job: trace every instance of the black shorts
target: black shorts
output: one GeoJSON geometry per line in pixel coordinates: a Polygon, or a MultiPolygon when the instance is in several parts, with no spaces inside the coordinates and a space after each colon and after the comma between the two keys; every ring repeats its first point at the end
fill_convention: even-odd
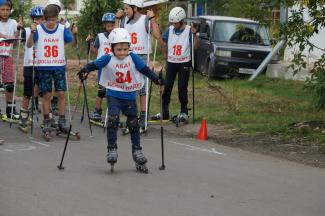
{"type": "MultiPolygon", "coordinates": [[[[33,74],[33,66],[26,66],[28,67],[24,67],[23,71],[24,81],[24,93],[23,93],[25,97],[30,97],[32,96],[33,74]]],[[[34,85],[40,86],[39,85],[39,73],[35,66],[34,68],[34,85]]]]}

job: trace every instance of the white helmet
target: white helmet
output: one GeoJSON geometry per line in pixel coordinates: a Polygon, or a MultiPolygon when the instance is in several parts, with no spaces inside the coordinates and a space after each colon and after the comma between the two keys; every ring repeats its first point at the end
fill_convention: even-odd
{"type": "Polygon", "coordinates": [[[131,43],[131,38],[129,33],[126,29],[122,28],[114,28],[109,35],[109,37],[108,39],[110,44],[123,43],[131,43]]]}
{"type": "Polygon", "coordinates": [[[184,9],[180,7],[175,7],[170,11],[169,16],[169,22],[172,23],[177,23],[181,21],[186,18],[186,13],[184,9]]]}
{"type": "Polygon", "coordinates": [[[139,8],[143,8],[143,0],[123,0],[123,3],[128,5],[135,6],[139,8]]]}
{"type": "Polygon", "coordinates": [[[59,9],[59,13],[61,10],[62,9],[60,0],[48,0],[47,5],[46,3],[46,7],[48,5],[54,5],[58,7],[59,9]]]}

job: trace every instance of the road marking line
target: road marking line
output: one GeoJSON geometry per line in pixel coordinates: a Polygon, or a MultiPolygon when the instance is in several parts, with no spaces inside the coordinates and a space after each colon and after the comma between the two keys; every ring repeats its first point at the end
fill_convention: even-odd
{"type": "Polygon", "coordinates": [[[215,148],[210,149],[202,148],[197,147],[186,144],[180,143],[175,141],[169,140],[168,142],[172,143],[173,144],[179,145],[187,147],[188,150],[193,150],[211,153],[221,155],[226,156],[226,154],[221,152],[216,151],[215,148]]]}
{"type": "Polygon", "coordinates": [[[30,139],[31,142],[36,144],[44,146],[49,147],[50,145],[42,143],[43,142],[40,142],[30,139]]]}
{"type": "Polygon", "coordinates": [[[25,145],[9,145],[9,147],[8,145],[9,149],[8,148],[4,149],[4,151],[10,152],[21,151],[28,151],[36,149],[36,147],[35,146],[25,145]],[[12,149],[9,148],[14,148],[12,149]]]}
{"type": "Polygon", "coordinates": [[[9,149],[3,149],[3,151],[10,152],[15,152],[13,150],[9,149]]]}

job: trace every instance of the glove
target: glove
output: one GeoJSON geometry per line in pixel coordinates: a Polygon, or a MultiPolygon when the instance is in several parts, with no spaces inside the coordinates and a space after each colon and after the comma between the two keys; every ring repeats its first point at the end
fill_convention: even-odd
{"type": "Polygon", "coordinates": [[[87,79],[89,72],[90,71],[88,71],[84,68],[82,68],[77,74],[81,82],[82,81],[83,81],[87,79]]]}
{"type": "Polygon", "coordinates": [[[159,77],[159,78],[153,81],[156,85],[160,85],[161,86],[165,85],[165,80],[161,77],[159,77]]]}

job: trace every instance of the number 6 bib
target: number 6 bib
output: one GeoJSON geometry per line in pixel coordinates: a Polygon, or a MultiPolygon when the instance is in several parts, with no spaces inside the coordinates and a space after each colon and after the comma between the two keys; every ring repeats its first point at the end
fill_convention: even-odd
{"type": "Polygon", "coordinates": [[[107,88],[112,90],[126,92],[130,92],[139,90],[143,87],[144,83],[144,76],[136,69],[135,65],[130,56],[128,56],[122,60],[117,59],[115,56],[112,56],[110,62],[103,68],[100,79],[99,83],[107,88]]]}

